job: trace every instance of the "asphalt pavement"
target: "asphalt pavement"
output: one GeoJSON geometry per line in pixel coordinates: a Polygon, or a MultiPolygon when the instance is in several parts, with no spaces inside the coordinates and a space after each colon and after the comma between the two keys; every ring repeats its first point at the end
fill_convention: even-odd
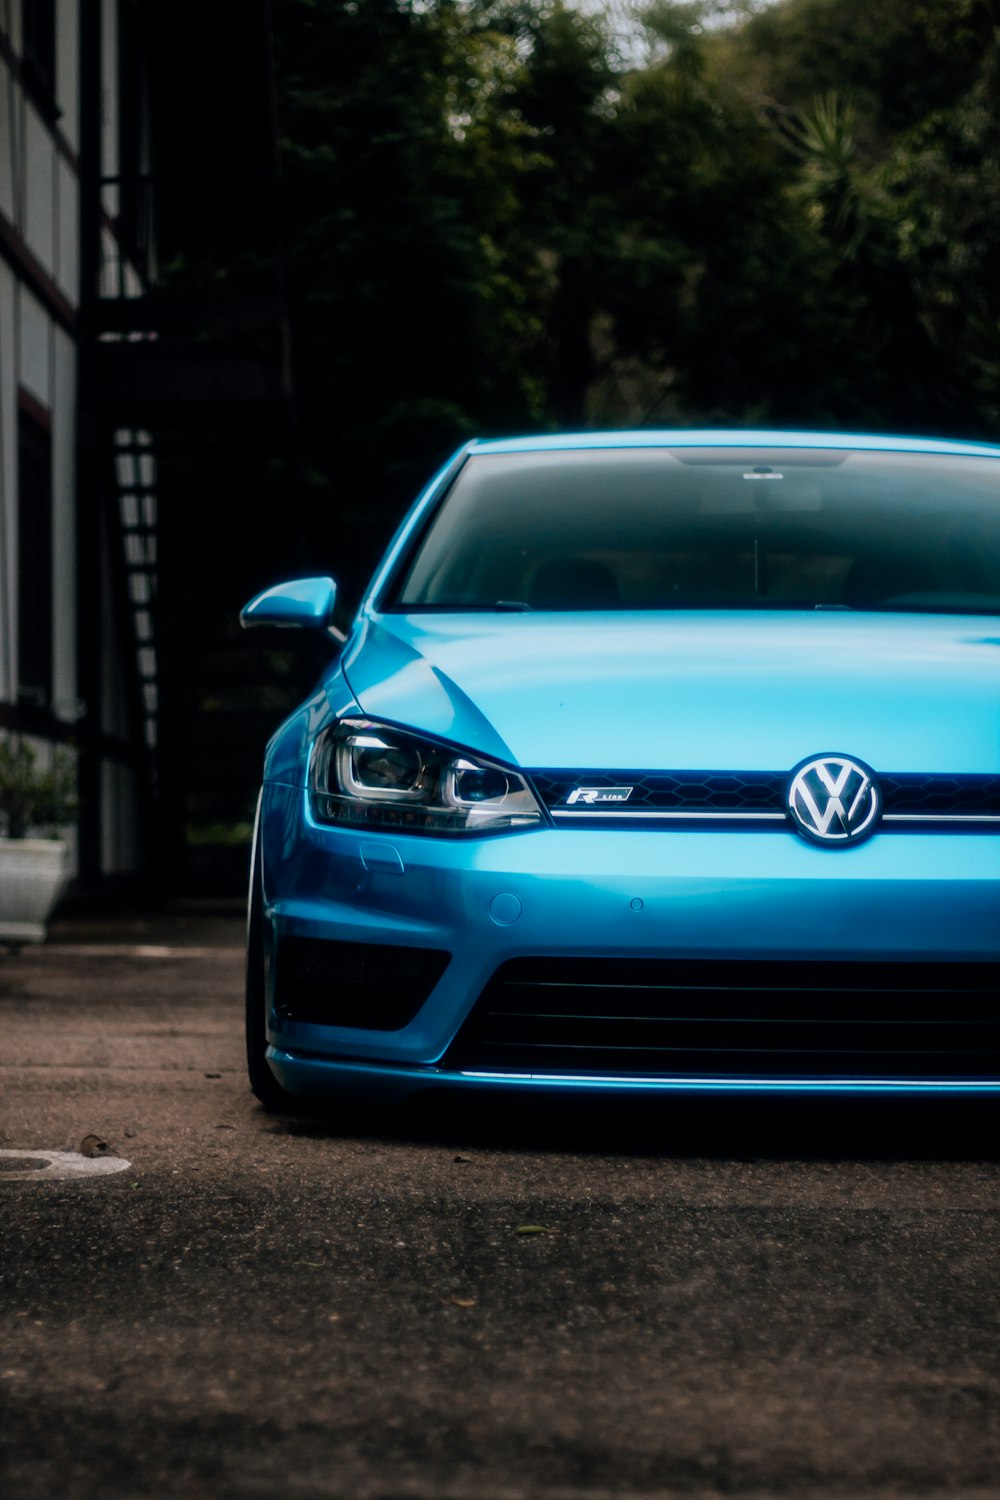
{"type": "Polygon", "coordinates": [[[1000,1493],[1000,1358],[998,1272],[1000,1181],[994,1114],[982,1108],[727,1107],[710,1104],[625,1112],[605,1106],[543,1112],[433,1101],[391,1117],[342,1112],[268,1116],[245,1088],[241,1030],[241,923],[238,913],[197,907],[149,916],[58,923],[46,947],[0,953],[0,1183],[2,1311],[0,1477],[5,1500],[188,1497],[311,1500],[590,1500],[663,1496],[995,1500],[1000,1493]]]}

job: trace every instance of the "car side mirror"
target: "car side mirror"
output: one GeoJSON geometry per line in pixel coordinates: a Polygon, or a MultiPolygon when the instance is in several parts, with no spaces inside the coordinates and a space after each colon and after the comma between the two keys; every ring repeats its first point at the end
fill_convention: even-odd
{"type": "Polygon", "coordinates": [[[336,595],[336,585],[330,577],[315,577],[296,580],[276,585],[257,595],[246,604],[240,614],[240,623],[243,628],[262,626],[324,630],[331,629],[336,595]]]}

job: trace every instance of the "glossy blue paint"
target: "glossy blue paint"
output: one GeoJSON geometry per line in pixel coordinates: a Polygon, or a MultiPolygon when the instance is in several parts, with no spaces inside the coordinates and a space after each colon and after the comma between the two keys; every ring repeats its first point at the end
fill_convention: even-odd
{"type": "MultiPolygon", "coordinates": [[[[386,1099],[441,1085],[465,1090],[663,1092],[985,1095],[1000,1091],[1000,1077],[727,1077],[714,1074],[641,1076],[445,1069],[441,1062],[488,980],[505,960],[530,956],[811,961],[1000,962],[1000,831],[876,834],[868,842],[833,852],[781,831],[551,826],[484,837],[438,837],[316,822],[306,789],[312,747],[335,719],[368,717],[516,768],[784,772],[812,755],[844,752],[887,774],[1000,775],[1000,628],[987,616],[802,612],[388,614],[378,609],[387,581],[432,507],[470,454],[660,446],[811,447],[1000,458],[1000,447],[830,434],[641,432],[490,441],[465,446],[427,487],[391,544],[344,647],[310,700],[279,729],[268,748],[260,817],[264,914],[270,948],[285,937],[429,948],[452,954],[447,968],[408,1026],[389,1032],[294,1021],[268,1010],[269,1065],[292,1094],[347,1089],[386,1099]]],[[[244,613],[273,624],[275,608],[320,623],[323,579],[260,594],[244,613]]]]}
{"type": "Polygon", "coordinates": [[[262,808],[265,899],[276,935],[396,943],[452,952],[451,964],[410,1026],[390,1034],[285,1023],[271,1032],[281,1050],[326,1051],[339,1057],[436,1065],[496,967],[506,959],[534,954],[620,958],[668,954],[680,961],[704,955],[747,961],[781,954],[799,960],[914,958],[1000,960],[998,837],[932,835],[888,836],[833,854],[789,835],[771,833],[553,829],[468,841],[392,836],[405,872],[370,869],[362,852],[372,834],[314,824],[303,791],[267,785],[262,808]],[[499,893],[514,894],[523,908],[516,923],[501,927],[491,919],[490,904],[499,893]]]}
{"type": "Polygon", "coordinates": [[[1000,646],[980,619],[953,616],[925,617],[733,611],[676,613],[443,615],[384,616],[365,621],[342,658],[344,676],[362,710],[523,766],[652,768],[662,766],[755,770],[789,767],[818,750],[844,749],[885,770],[974,771],[993,769],[1000,743],[1000,646]],[[933,675],[934,694],[924,691],[933,675]]]}
{"type": "Polygon", "coordinates": [[[319,732],[336,718],[359,714],[363,711],[353,698],[335,661],[326,677],[305,705],[281,725],[268,744],[264,764],[264,781],[304,787],[312,747],[319,732]]]}
{"type": "Polygon", "coordinates": [[[336,597],[336,584],[328,577],[313,577],[279,584],[255,596],[241,611],[240,622],[243,628],[266,626],[285,628],[327,629],[332,621],[336,597]]]}
{"type": "Polygon", "coordinates": [[[622,432],[591,432],[480,440],[468,443],[461,453],[505,453],[543,451],[580,451],[623,448],[765,448],[851,450],[871,452],[936,453],[970,456],[1000,457],[1000,445],[972,443],[950,439],[916,438],[892,435],[855,434],[773,430],[713,429],[642,429],[622,432]]]}

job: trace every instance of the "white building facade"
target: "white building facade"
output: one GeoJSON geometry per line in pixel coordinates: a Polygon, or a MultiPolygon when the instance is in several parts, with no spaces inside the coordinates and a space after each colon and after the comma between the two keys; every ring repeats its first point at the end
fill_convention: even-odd
{"type": "Polygon", "coordinates": [[[144,860],[142,811],[156,739],[155,644],[155,532],[148,438],[140,430],[111,430],[95,413],[90,350],[101,335],[92,312],[101,296],[138,296],[142,283],[121,247],[128,239],[120,199],[124,157],[134,179],[147,151],[135,7],[126,0],[0,0],[0,734],[30,738],[42,758],[64,743],[79,757],[81,815],[74,859],[85,884],[140,868],[144,860]],[[107,492],[115,497],[117,515],[100,496],[107,492]]]}

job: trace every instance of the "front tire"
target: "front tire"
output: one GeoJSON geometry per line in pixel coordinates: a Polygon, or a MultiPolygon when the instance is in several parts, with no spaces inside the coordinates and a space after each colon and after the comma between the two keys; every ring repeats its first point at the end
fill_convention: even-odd
{"type": "Polygon", "coordinates": [[[255,836],[251,873],[248,909],[246,958],[245,1021],[247,1066],[250,1089],[266,1110],[290,1112],[297,1107],[297,1099],[278,1083],[267,1061],[266,1008],[267,1004],[264,913],[260,832],[258,827],[255,836]]]}

